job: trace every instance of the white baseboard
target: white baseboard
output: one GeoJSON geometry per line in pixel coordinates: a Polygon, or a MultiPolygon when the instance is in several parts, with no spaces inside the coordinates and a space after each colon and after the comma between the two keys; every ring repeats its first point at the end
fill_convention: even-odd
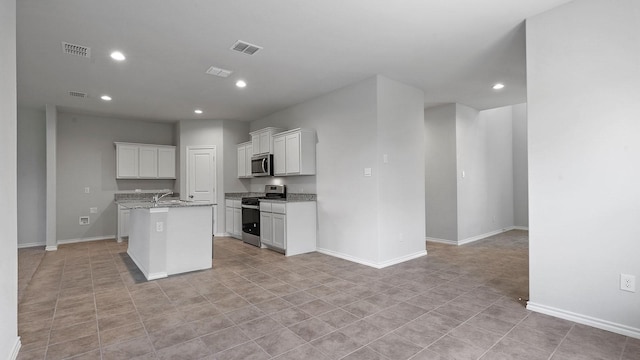
{"type": "Polygon", "coordinates": [[[45,251],[57,251],[57,245],[48,245],[45,247],[45,251]]]}
{"type": "Polygon", "coordinates": [[[13,348],[9,357],[10,360],[16,360],[18,356],[20,348],[21,348],[21,341],[20,336],[18,336],[15,343],[13,348]]]}
{"type": "Polygon", "coordinates": [[[503,233],[508,231],[517,229],[518,230],[528,230],[528,228],[519,227],[513,226],[508,227],[500,229],[489,232],[460,240],[452,240],[426,237],[426,241],[428,241],[446,244],[453,245],[462,245],[474,242],[492,236],[503,233]]]}
{"type": "Polygon", "coordinates": [[[19,249],[22,248],[37,247],[46,246],[46,243],[42,242],[43,243],[37,242],[33,243],[18,243],[18,247],[19,249]]]}
{"type": "Polygon", "coordinates": [[[526,309],[532,311],[571,321],[609,331],[634,338],[640,339],[640,328],[636,328],[581,314],[540,304],[538,304],[528,301],[526,309]]]}
{"type": "Polygon", "coordinates": [[[518,230],[529,231],[528,225],[527,227],[523,226],[514,226],[513,228],[514,230],[518,230]]]}
{"type": "Polygon", "coordinates": [[[380,269],[403,262],[423,256],[427,254],[426,250],[393,259],[379,263],[373,262],[356,257],[346,254],[327,249],[321,248],[317,248],[316,251],[323,254],[339,258],[371,267],[375,268],[380,269]]]}
{"type": "Polygon", "coordinates": [[[67,239],[59,240],[57,241],[58,245],[63,244],[86,242],[104,240],[116,239],[116,235],[104,235],[106,236],[89,237],[85,238],[67,239]]]}

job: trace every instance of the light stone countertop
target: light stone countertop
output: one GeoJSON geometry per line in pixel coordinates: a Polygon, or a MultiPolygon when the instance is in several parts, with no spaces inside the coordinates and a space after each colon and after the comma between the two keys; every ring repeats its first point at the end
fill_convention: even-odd
{"type": "Polygon", "coordinates": [[[201,202],[196,202],[184,201],[177,199],[171,199],[167,200],[163,199],[156,203],[152,201],[130,200],[118,201],[117,204],[125,208],[130,209],[140,209],[163,208],[169,208],[192,207],[213,206],[213,203],[201,202]]]}

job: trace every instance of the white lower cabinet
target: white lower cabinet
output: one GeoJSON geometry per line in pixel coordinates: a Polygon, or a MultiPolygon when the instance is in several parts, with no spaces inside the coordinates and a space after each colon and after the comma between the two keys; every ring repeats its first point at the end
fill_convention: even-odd
{"type": "Polygon", "coordinates": [[[129,236],[129,228],[130,210],[125,208],[118,204],[117,232],[117,242],[121,242],[123,238],[129,236]]]}
{"type": "Polygon", "coordinates": [[[317,232],[316,219],[316,201],[311,201],[289,202],[260,200],[260,225],[261,243],[267,247],[283,252],[288,256],[316,251],[316,236],[317,232]]]}
{"type": "Polygon", "coordinates": [[[235,238],[241,239],[242,235],[242,219],[241,200],[235,200],[225,199],[225,229],[226,233],[235,238]]]}

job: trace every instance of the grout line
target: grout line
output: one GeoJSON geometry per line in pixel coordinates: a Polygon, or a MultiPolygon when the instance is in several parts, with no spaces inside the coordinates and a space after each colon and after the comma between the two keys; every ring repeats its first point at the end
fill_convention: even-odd
{"type": "Polygon", "coordinates": [[[564,336],[560,342],[549,356],[548,359],[552,359],[557,350],[560,348],[568,336],[575,326],[575,324],[574,323],[564,336]]]}

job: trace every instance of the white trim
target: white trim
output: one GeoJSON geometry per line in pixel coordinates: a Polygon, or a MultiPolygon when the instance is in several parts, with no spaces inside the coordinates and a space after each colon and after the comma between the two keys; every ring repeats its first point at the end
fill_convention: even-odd
{"type": "Polygon", "coordinates": [[[18,336],[15,343],[13,348],[9,357],[9,360],[13,360],[17,359],[21,345],[21,340],[20,336],[18,336]]]}
{"type": "Polygon", "coordinates": [[[371,267],[375,268],[380,269],[400,263],[417,258],[423,256],[427,254],[426,250],[393,259],[378,263],[373,262],[356,257],[346,254],[327,249],[317,248],[317,252],[327,255],[339,258],[371,267]]]}
{"type": "Polygon", "coordinates": [[[616,333],[635,338],[640,339],[640,328],[636,328],[585,315],[548,306],[534,303],[529,301],[526,307],[529,310],[567,320],[586,325],[616,333]]]}
{"type": "Polygon", "coordinates": [[[514,226],[513,228],[514,230],[518,230],[529,231],[529,230],[528,226],[514,226]]]}
{"type": "Polygon", "coordinates": [[[230,237],[231,235],[227,233],[223,233],[225,232],[221,233],[218,233],[214,234],[214,237],[230,237]]]}
{"type": "Polygon", "coordinates": [[[104,235],[106,236],[89,237],[85,238],[67,239],[59,240],[57,241],[58,245],[63,244],[77,243],[94,241],[103,240],[115,240],[116,236],[114,235],[104,235]]]}
{"type": "Polygon", "coordinates": [[[441,239],[439,238],[426,237],[426,241],[434,242],[439,243],[447,244],[452,245],[458,245],[458,242],[454,240],[441,239]]]}
{"type": "Polygon", "coordinates": [[[496,230],[482,234],[471,237],[461,240],[452,240],[442,239],[436,238],[426,237],[426,241],[441,243],[452,245],[456,245],[458,246],[463,245],[487,238],[488,237],[503,233],[508,231],[517,229],[518,230],[528,230],[528,228],[519,227],[513,226],[508,227],[496,230]]]}
{"type": "Polygon", "coordinates": [[[45,251],[57,251],[57,245],[48,245],[45,247],[45,251]]]}
{"type": "Polygon", "coordinates": [[[18,248],[25,248],[34,247],[45,246],[46,248],[46,243],[44,242],[35,242],[33,243],[18,243],[18,248]]]}

